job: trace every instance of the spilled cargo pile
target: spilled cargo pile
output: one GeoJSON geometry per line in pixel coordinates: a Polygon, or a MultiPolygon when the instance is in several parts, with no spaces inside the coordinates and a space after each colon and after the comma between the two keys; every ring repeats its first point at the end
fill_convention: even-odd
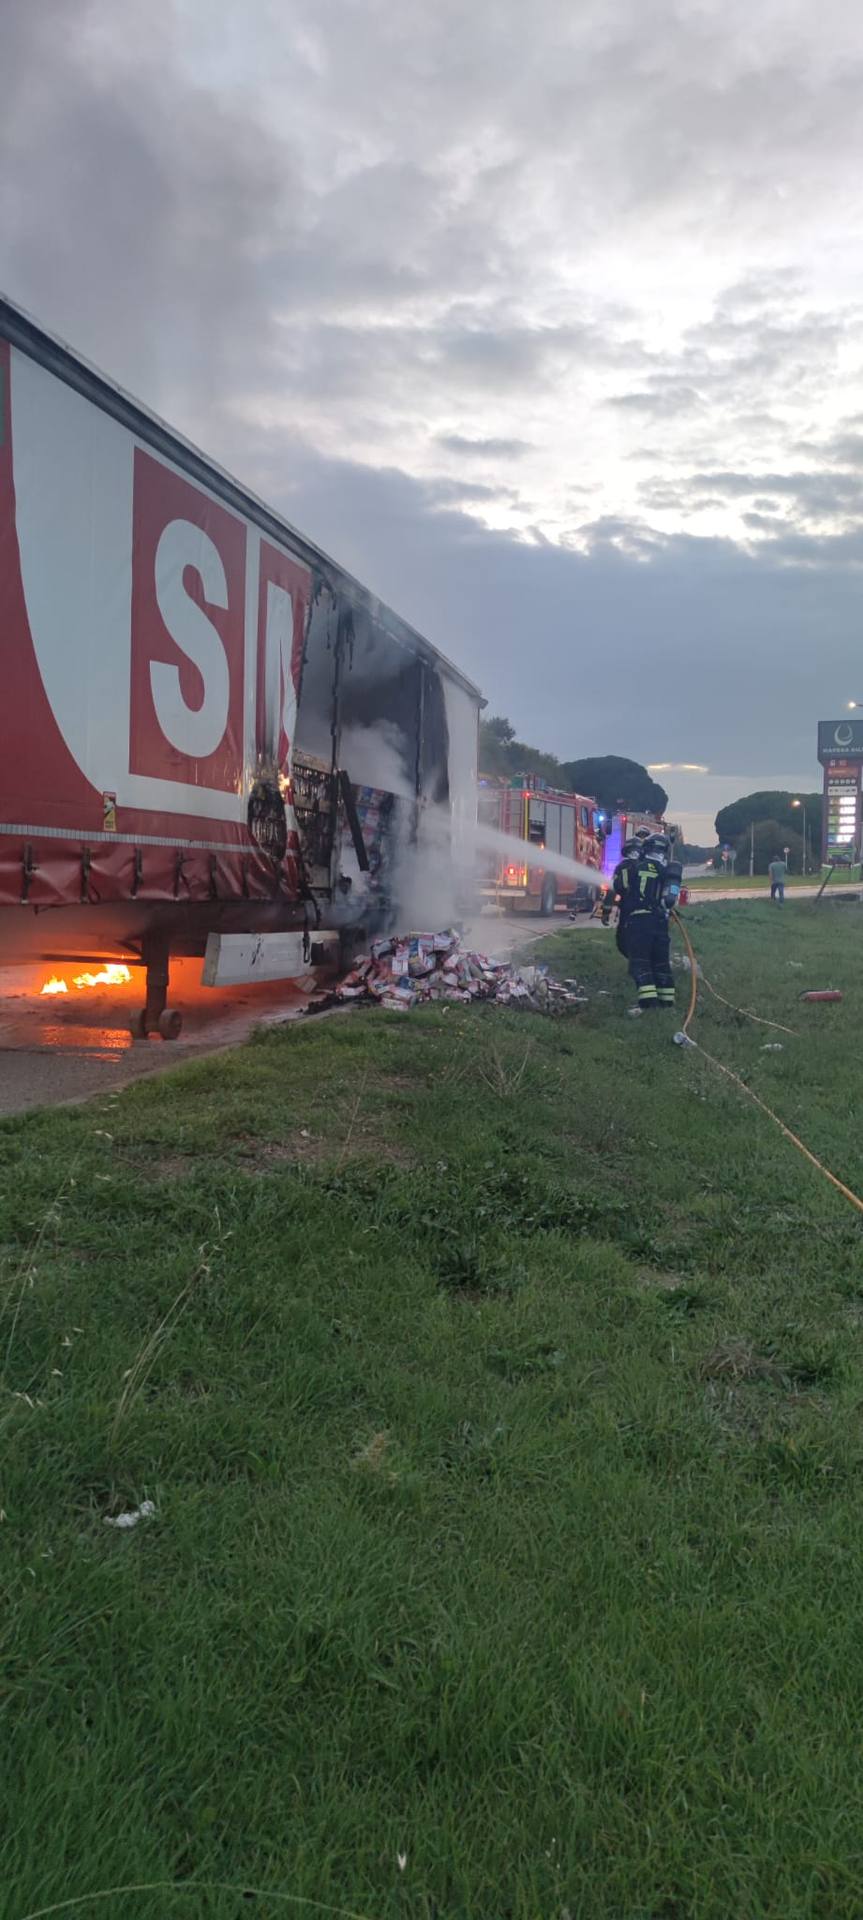
{"type": "Polygon", "coordinates": [[[482,954],[464,950],[457,930],[394,936],[374,940],[368,954],[360,958],[336,988],[311,1000],[307,1010],[310,1014],[345,1004],[376,1004],[391,1012],[405,1013],[418,1004],[490,1002],[514,1008],[551,1014],[578,1009],[588,998],[575,979],[561,984],[551,977],[546,967],[535,965],[519,967],[512,963],[495,961],[482,954]]]}

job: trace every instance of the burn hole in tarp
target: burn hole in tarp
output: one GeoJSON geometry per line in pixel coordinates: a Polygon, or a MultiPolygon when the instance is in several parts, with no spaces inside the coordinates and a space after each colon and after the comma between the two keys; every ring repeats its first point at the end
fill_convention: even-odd
{"type": "Polygon", "coordinates": [[[434,804],[445,804],[448,798],[448,734],[444,691],[436,662],[426,660],[378,620],[369,610],[334,597],[322,585],[313,598],[307,632],[296,729],[296,756],[327,766],[333,765],[333,740],[337,742],[336,763],[347,772],[355,786],[371,785],[402,797],[420,796],[434,804]]]}
{"type": "Polygon", "coordinates": [[[313,593],[307,626],[295,729],[294,758],[329,769],[333,764],[333,745],[335,725],[337,668],[339,649],[339,624],[337,603],[319,580],[313,593]]]}
{"type": "Polygon", "coordinates": [[[296,759],[343,770],[352,784],[374,871],[383,879],[387,838],[415,830],[416,802],[446,807],[449,802],[449,740],[444,689],[436,662],[427,660],[378,620],[370,610],[334,596],[322,584],[314,594],[307,633],[296,729],[296,759]],[[394,796],[396,805],[383,805],[386,796],[394,796]]]}
{"type": "Polygon", "coordinates": [[[338,679],[339,760],[356,786],[371,785],[400,797],[444,804],[448,797],[448,740],[444,699],[438,670],[362,609],[356,609],[342,645],[338,679]]]}

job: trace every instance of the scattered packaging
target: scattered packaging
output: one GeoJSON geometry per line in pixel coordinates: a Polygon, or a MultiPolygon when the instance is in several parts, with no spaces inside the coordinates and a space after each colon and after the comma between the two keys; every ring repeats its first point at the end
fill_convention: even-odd
{"type": "Polygon", "coordinates": [[[116,1516],[104,1515],[104,1525],[121,1530],[129,1530],[137,1526],[141,1519],[149,1519],[155,1516],[156,1511],[155,1504],[149,1500],[144,1500],[139,1508],[124,1512],[116,1516]]]}
{"type": "Polygon", "coordinates": [[[455,929],[435,933],[417,932],[373,941],[369,954],[359,959],[338,986],[308,1003],[310,1014],[345,1003],[377,1004],[391,1011],[405,1012],[418,1003],[471,1003],[480,1001],[551,1014],[577,1009],[587,1003],[587,995],[576,980],[569,978],[562,984],[551,977],[546,966],[533,964],[520,968],[509,962],[496,962],[482,954],[465,950],[455,929]]]}

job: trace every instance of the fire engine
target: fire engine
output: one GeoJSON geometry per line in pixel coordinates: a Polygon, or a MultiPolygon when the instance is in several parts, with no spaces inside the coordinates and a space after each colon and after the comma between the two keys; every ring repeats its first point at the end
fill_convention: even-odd
{"type": "Polygon", "coordinates": [[[602,863],[602,871],[606,880],[610,879],[620,859],[624,843],[643,828],[653,832],[665,831],[673,841],[676,837],[678,829],[669,827],[659,815],[646,812],[630,811],[616,813],[607,820],[602,863]]]}
{"type": "Polygon", "coordinates": [[[524,841],[524,858],[514,852],[491,856],[484,871],[481,893],[511,910],[551,914],[559,903],[574,909],[592,909],[596,893],[584,882],[576,882],[547,870],[541,858],[545,850],[579,862],[597,871],[597,889],[601,886],[605,817],[592,797],[550,788],[537,776],[527,776],[508,782],[481,777],[479,782],[478,819],[513,840],[524,841]]]}

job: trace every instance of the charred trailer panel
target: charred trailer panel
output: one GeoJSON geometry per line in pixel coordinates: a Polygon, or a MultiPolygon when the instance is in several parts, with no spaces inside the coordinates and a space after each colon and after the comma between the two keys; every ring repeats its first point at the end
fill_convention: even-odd
{"type": "Polygon", "coordinates": [[[442,865],[455,898],[467,894],[472,876],[472,827],[475,821],[478,696],[437,654],[417,648],[416,639],[377,603],[349,604],[327,587],[317,588],[309,620],[300,681],[292,786],[304,870],[317,890],[329,896],[338,919],[364,918],[380,925],[396,910],[409,913],[420,908],[420,891],[440,882],[442,865]]]}
{"type": "Polygon", "coordinates": [[[243,933],[338,925],[371,909],[383,913],[430,816],[447,845],[469,819],[475,772],[479,692],[455,667],[286,522],[8,303],[0,301],[0,652],[4,696],[0,708],[0,956],[11,959],[94,952],[154,954],[148,1021],[154,1023],[166,952],[203,953],[210,932],[243,933]]]}

